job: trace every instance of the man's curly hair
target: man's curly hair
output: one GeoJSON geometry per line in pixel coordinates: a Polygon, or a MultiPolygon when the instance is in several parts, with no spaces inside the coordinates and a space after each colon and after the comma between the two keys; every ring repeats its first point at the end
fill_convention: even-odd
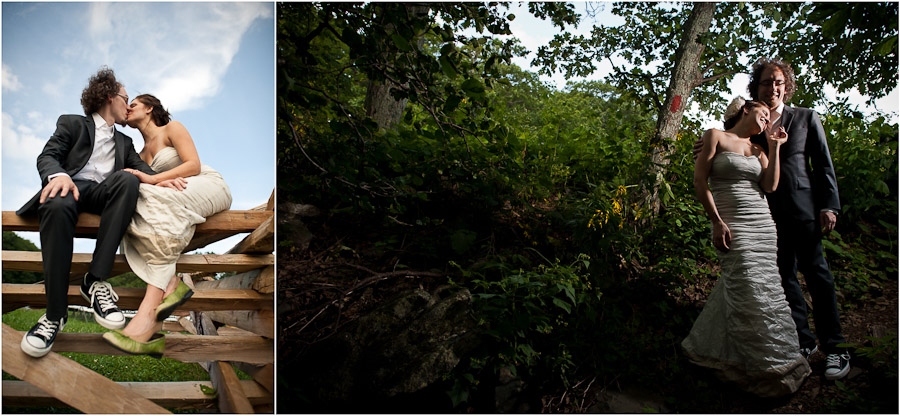
{"type": "Polygon", "coordinates": [[[767,67],[776,67],[782,72],[785,78],[785,90],[782,102],[789,102],[796,90],[796,77],[790,65],[776,58],[763,58],[754,64],[748,89],[749,94],[753,100],[759,100],[758,93],[758,88],[761,81],[762,74],[767,67]]]}
{"type": "Polygon", "coordinates": [[[90,77],[88,86],[82,92],[81,102],[85,115],[89,116],[94,113],[99,111],[109,97],[113,97],[117,94],[122,84],[117,81],[113,70],[103,66],[96,74],[90,77]]]}

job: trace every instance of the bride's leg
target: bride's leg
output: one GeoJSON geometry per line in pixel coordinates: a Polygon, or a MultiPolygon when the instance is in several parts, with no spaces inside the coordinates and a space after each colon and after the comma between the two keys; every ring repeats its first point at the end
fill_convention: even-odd
{"type": "Polygon", "coordinates": [[[179,279],[177,273],[170,278],[169,284],[168,282],[164,295],[163,293],[163,298],[174,292],[178,285],[179,279]]]}
{"type": "Polygon", "coordinates": [[[126,335],[136,341],[145,342],[149,340],[155,333],[161,329],[162,323],[156,321],[155,311],[163,299],[163,290],[151,285],[148,285],[143,299],[135,316],[122,331],[126,335]]]}

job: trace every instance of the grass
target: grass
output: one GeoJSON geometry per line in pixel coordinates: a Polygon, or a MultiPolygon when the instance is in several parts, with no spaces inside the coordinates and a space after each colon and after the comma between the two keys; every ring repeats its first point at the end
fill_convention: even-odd
{"type": "MultiPolygon", "coordinates": [[[[209,375],[199,364],[182,362],[167,358],[155,359],[148,356],[112,356],[95,354],[63,352],[59,354],[67,357],[92,370],[114,381],[120,382],[141,381],[147,382],[168,381],[210,381],[209,375]]],[[[2,322],[19,331],[28,331],[44,313],[45,309],[35,309],[22,308],[2,315],[2,322]]],[[[101,333],[110,331],[93,321],[90,315],[69,311],[69,320],[63,332],[68,333],[101,333]]],[[[23,408],[3,407],[3,413],[69,413],[78,411],[70,408],[23,408]]],[[[16,380],[18,379],[4,372],[2,380],[16,380]]],[[[238,377],[242,379],[251,379],[245,373],[238,371],[238,377]]]]}

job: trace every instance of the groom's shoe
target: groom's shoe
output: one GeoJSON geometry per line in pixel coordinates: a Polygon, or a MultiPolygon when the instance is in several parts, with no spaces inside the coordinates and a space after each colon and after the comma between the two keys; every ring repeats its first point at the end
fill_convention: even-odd
{"type": "Polygon", "coordinates": [[[835,380],[843,378],[849,373],[850,367],[849,362],[851,358],[849,352],[846,351],[840,354],[834,353],[826,355],[826,363],[825,378],[829,380],[835,380]]]}
{"type": "Polygon", "coordinates": [[[118,299],[118,295],[108,282],[97,280],[88,285],[88,274],[86,274],[80,290],[82,297],[89,302],[94,312],[94,316],[97,323],[108,329],[120,329],[124,327],[126,322],[124,315],[115,303],[118,299]]]}
{"type": "Polygon", "coordinates": [[[51,349],[56,336],[60,332],[64,329],[67,319],[64,317],[57,321],[51,321],[44,314],[39,320],[26,334],[22,339],[21,344],[22,350],[28,355],[37,358],[45,356],[51,349]]]}

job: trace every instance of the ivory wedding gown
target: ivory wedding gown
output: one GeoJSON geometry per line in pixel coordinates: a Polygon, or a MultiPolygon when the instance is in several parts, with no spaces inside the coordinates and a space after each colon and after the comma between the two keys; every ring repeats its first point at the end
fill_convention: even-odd
{"type": "Polygon", "coordinates": [[[765,196],[759,185],[763,167],[758,158],[730,152],[723,152],[714,156],[709,181],[718,212],[731,231],[732,237],[728,252],[718,251],[722,272],[689,335],[682,343],[683,349],[693,363],[714,369],[721,379],[735,383],[744,390],[763,397],[776,397],[795,392],[810,373],[810,367],[799,351],[798,335],[785,297],[777,267],[776,231],[765,196]]]}
{"type": "MultiPolygon", "coordinates": [[[[229,208],[232,200],[229,188],[220,174],[205,164],[198,175],[185,178],[188,184],[183,191],[142,183],[134,215],[121,243],[121,248],[132,271],[145,282],[164,290],[175,272],[175,265],[182,251],[190,241],[194,233],[196,224],[205,222],[207,217],[229,208]]],[[[174,147],[165,147],[156,154],[149,167],[159,173],[179,166],[182,162],[174,147]]]]}

